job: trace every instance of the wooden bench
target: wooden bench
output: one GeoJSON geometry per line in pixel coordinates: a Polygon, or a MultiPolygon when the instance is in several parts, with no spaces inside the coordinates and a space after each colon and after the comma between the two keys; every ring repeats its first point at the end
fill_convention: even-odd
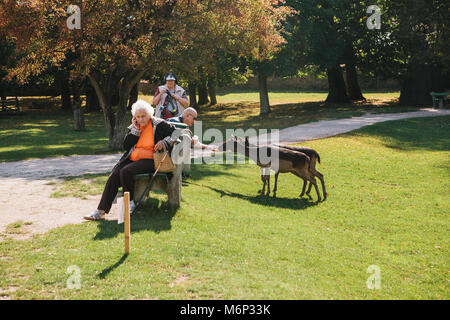
{"type": "MultiPolygon", "coordinates": [[[[179,139],[179,143],[175,144],[171,154],[172,160],[175,164],[175,170],[170,173],[157,173],[148,194],[144,196],[143,201],[150,195],[150,191],[155,190],[160,190],[164,192],[168,195],[168,200],[169,206],[176,208],[180,207],[181,199],[182,173],[184,165],[188,162],[190,163],[190,150],[191,138],[186,125],[181,124],[174,124],[177,128],[172,136],[175,139],[179,139]]],[[[135,177],[134,201],[137,202],[145,190],[149,181],[151,174],[140,174],[135,177]]]]}
{"type": "Polygon", "coordinates": [[[440,92],[442,93],[431,92],[430,94],[432,98],[433,106],[434,108],[437,104],[439,109],[443,108],[445,102],[446,103],[448,99],[449,92],[440,92]]]}
{"type": "Polygon", "coordinates": [[[19,106],[19,102],[17,98],[13,99],[15,100],[1,100],[0,103],[1,108],[0,109],[0,113],[6,115],[10,115],[21,114],[21,111],[19,106]]]}

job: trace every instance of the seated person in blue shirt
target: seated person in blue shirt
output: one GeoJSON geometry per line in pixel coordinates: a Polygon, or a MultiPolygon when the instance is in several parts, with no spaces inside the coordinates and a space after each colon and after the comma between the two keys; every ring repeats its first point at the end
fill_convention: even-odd
{"type": "MultiPolygon", "coordinates": [[[[197,113],[195,109],[191,107],[190,107],[186,109],[185,109],[181,115],[175,117],[169,118],[165,121],[172,122],[183,123],[190,127],[194,124],[195,120],[197,117],[197,113]]],[[[191,143],[194,148],[201,149],[209,149],[213,151],[218,151],[218,147],[214,145],[206,145],[200,142],[199,143],[199,139],[195,134],[192,138],[192,142],[191,143]]]]}

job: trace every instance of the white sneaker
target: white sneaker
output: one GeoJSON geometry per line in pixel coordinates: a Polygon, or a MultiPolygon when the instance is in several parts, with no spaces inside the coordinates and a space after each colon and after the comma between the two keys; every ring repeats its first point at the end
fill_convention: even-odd
{"type": "Polygon", "coordinates": [[[97,209],[93,211],[91,215],[83,217],[86,220],[94,221],[99,220],[105,220],[105,213],[102,213],[97,209]]]}
{"type": "Polygon", "coordinates": [[[134,213],[133,212],[136,207],[136,206],[133,200],[131,200],[130,203],[130,213],[134,213]]]}

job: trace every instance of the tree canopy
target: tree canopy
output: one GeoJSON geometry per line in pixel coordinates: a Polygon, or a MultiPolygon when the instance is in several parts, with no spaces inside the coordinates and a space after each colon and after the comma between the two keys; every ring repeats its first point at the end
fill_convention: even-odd
{"type": "Polygon", "coordinates": [[[81,1],[79,7],[80,29],[68,28],[67,21],[72,14],[67,8],[75,3],[68,0],[0,0],[0,32],[1,48],[15,63],[2,62],[5,79],[22,83],[49,70],[55,70],[55,74],[69,74],[72,79],[88,78],[95,91],[104,114],[111,149],[119,149],[125,130],[124,117],[131,90],[145,74],[148,79],[173,69],[190,85],[198,80],[205,93],[206,83],[210,86],[238,81],[253,73],[259,77],[261,104],[261,113],[270,112],[266,78],[271,75],[291,76],[305,70],[327,74],[329,86],[327,102],[338,103],[364,99],[358,84],[358,73],[389,78],[396,77],[402,81],[400,104],[430,103],[429,92],[447,90],[450,71],[450,45],[447,38],[449,13],[447,0],[354,1],[350,0],[97,0],[81,1]],[[376,8],[380,25],[375,28],[369,28],[370,7],[376,8]]]}
{"type": "Polygon", "coordinates": [[[212,1],[190,0],[154,0],[150,1],[114,0],[83,1],[80,5],[81,29],[69,29],[66,22],[69,16],[66,10],[73,2],[65,0],[33,0],[24,2],[4,1],[0,14],[1,20],[0,31],[3,36],[13,37],[16,42],[18,58],[16,67],[9,71],[9,78],[25,81],[29,76],[38,74],[44,70],[49,63],[58,67],[69,55],[74,56],[71,77],[87,76],[95,89],[105,116],[105,121],[109,136],[109,144],[111,149],[120,149],[125,131],[124,116],[131,89],[141,78],[147,72],[167,71],[168,66],[180,66],[189,62],[189,56],[185,54],[190,51],[197,56],[198,64],[211,66],[215,50],[219,49],[247,57],[250,56],[261,59],[274,50],[283,40],[278,30],[284,7],[279,5],[280,1],[268,0],[242,0],[236,1],[222,0],[212,1]],[[118,106],[111,105],[113,96],[118,96],[118,106]]]}

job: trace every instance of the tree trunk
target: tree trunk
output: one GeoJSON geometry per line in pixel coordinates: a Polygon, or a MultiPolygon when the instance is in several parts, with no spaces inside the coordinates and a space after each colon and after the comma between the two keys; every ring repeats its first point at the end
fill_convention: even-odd
{"type": "Polygon", "coordinates": [[[267,83],[267,76],[260,74],[258,74],[258,85],[260,101],[260,114],[266,114],[271,112],[269,101],[267,83]]]}
{"type": "Polygon", "coordinates": [[[86,128],[85,127],[84,119],[83,110],[80,108],[73,110],[74,115],[74,119],[75,123],[74,127],[76,131],[82,131],[86,128]]]}
{"type": "Polygon", "coordinates": [[[85,111],[88,112],[94,112],[99,111],[101,110],[96,92],[94,91],[96,90],[91,87],[93,86],[88,86],[88,87],[86,90],[86,106],[85,111]]]}
{"type": "Polygon", "coordinates": [[[196,107],[197,105],[196,89],[197,87],[195,83],[196,82],[189,82],[188,86],[189,96],[189,106],[192,107],[196,107]]]}
{"type": "Polygon", "coordinates": [[[333,67],[327,69],[327,74],[329,87],[329,91],[328,95],[326,99],[326,103],[346,103],[350,102],[346,92],[346,87],[343,76],[341,67],[338,64],[333,67]]]}
{"type": "Polygon", "coordinates": [[[347,94],[349,99],[355,101],[366,100],[362,94],[358,81],[357,73],[355,65],[353,63],[350,63],[346,64],[346,73],[345,71],[346,76],[347,94]]]}
{"type": "Polygon", "coordinates": [[[116,118],[113,111],[112,105],[108,102],[105,106],[104,111],[103,109],[105,123],[108,135],[108,146],[110,150],[118,150],[122,149],[122,146],[119,146],[117,141],[112,141],[114,140],[115,124],[115,120],[116,118]]]}
{"type": "Polygon", "coordinates": [[[205,105],[209,103],[207,86],[206,85],[206,79],[202,78],[204,79],[201,79],[199,84],[198,87],[198,95],[199,93],[198,105],[205,105]]]}
{"type": "Polygon", "coordinates": [[[345,68],[346,92],[349,99],[356,101],[365,100],[362,94],[358,81],[356,66],[356,58],[354,49],[352,44],[347,44],[345,48],[344,54],[345,68]]]}
{"type": "Polygon", "coordinates": [[[76,131],[81,131],[85,129],[85,125],[83,112],[81,108],[81,105],[82,101],[80,95],[79,89],[76,84],[74,85],[73,86],[73,105],[72,103],[73,108],[74,120],[74,127],[76,131]]]}
{"type": "Polygon", "coordinates": [[[120,97],[119,103],[117,109],[117,115],[115,118],[114,130],[113,135],[109,143],[110,149],[115,150],[123,150],[123,142],[125,137],[127,124],[125,122],[125,117],[127,109],[127,105],[129,93],[120,97]]]}
{"type": "Polygon", "coordinates": [[[135,86],[137,91],[137,85],[139,82],[144,72],[136,79],[137,76],[130,78],[126,77],[123,79],[119,89],[119,97],[115,127],[113,138],[110,142],[110,147],[116,150],[121,150],[123,147],[123,142],[125,137],[127,125],[125,121],[127,110],[127,103],[132,99],[131,92],[135,86]]]}
{"type": "Polygon", "coordinates": [[[199,77],[199,81],[197,82],[197,86],[199,98],[198,101],[198,105],[205,105],[209,103],[207,86],[206,84],[207,80],[204,74],[204,68],[199,66],[198,71],[199,77]]]}
{"type": "Polygon", "coordinates": [[[0,97],[2,101],[2,102],[6,100],[7,98],[6,91],[3,85],[0,82],[0,97]]]}
{"type": "Polygon", "coordinates": [[[214,105],[217,104],[216,91],[216,83],[214,75],[210,75],[208,78],[208,92],[210,100],[210,105],[214,105]]]}
{"type": "Polygon", "coordinates": [[[6,109],[6,98],[7,100],[6,91],[4,88],[1,84],[0,82],[0,93],[1,103],[2,109],[6,109]]]}
{"type": "Polygon", "coordinates": [[[59,85],[60,86],[61,98],[62,109],[68,110],[72,109],[71,99],[70,94],[70,84],[68,79],[67,78],[63,78],[65,79],[62,79],[59,85]]]}
{"type": "Polygon", "coordinates": [[[127,110],[131,110],[132,105],[138,100],[138,84],[140,83],[136,83],[132,88],[130,94],[129,100],[127,108],[127,110]]]}
{"type": "Polygon", "coordinates": [[[106,129],[108,136],[109,143],[109,148],[113,150],[117,150],[120,148],[113,148],[116,146],[113,142],[115,122],[115,118],[111,102],[111,98],[113,91],[112,86],[108,86],[106,80],[101,82],[95,75],[89,73],[88,77],[97,95],[99,102],[99,104],[103,112],[106,129]]]}
{"type": "Polygon", "coordinates": [[[96,77],[101,77],[100,73],[95,73],[88,75],[89,79],[97,94],[99,102],[104,114],[105,124],[107,129],[109,140],[109,148],[112,150],[123,150],[123,142],[126,132],[126,128],[127,126],[125,122],[128,103],[132,87],[137,84],[145,73],[146,69],[142,68],[135,70],[130,70],[126,68],[122,68],[121,70],[116,69],[116,70],[104,78],[102,82],[96,77]],[[114,102],[117,102],[117,108],[112,108],[114,107],[114,102]],[[118,113],[114,114],[114,109],[116,109],[118,113]]]}
{"type": "Polygon", "coordinates": [[[403,80],[400,94],[399,103],[401,105],[415,105],[432,106],[432,99],[429,93],[433,91],[433,69],[430,65],[417,64],[411,63],[408,67],[407,72],[403,80]]]}

